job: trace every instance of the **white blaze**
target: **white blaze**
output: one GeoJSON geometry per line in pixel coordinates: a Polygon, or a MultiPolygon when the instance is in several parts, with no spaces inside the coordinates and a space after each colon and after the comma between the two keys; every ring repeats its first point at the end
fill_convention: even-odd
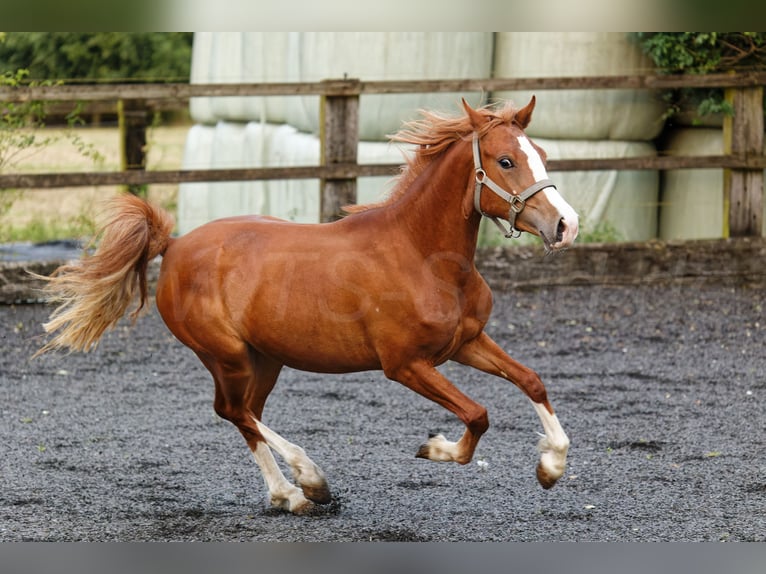
{"type": "MultiPolygon", "coordinates": [[[[527,156],[527,162],[532,172],[536,182],[543,180],[548,178],[547,172],[543,163],[542,159],[530,141],[526,136],[519,136],[518,141],[520,146],[527,156]]],[[[555,188],[548,187],[542,190],[548,200],[557,210],[566,223],[571,226],[576,230],[578,222],[578,215],[574,210],[563,198],[555,188]]]]}

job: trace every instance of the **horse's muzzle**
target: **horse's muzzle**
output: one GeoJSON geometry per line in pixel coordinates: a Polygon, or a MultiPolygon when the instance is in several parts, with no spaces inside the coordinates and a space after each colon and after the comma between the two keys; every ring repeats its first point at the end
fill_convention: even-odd
{"type": "Polygon", "coordinates": [[[540,229],[539,232],[548,250],[555,251],[568,248],[573,244],[577,236],[579,229],[579,224],[577,214],[571,214],[567,217],[561,216],[553,227],[549,230],[540,229]]]}

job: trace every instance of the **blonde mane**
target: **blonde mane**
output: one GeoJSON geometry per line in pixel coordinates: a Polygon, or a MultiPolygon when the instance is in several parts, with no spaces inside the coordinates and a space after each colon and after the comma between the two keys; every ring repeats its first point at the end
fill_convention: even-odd
{"type": "MultiPolygon", "coordinates": [[[[435,112],[419,110],[423,118],[406,123],[400,131],[389,137],[390,141],[418,146],[414,154],[408,157],[400,175],[396,179],[396,184],[387,198],[377,203],[344,206],[343,210],[350,214],[356,213],[394,203],[404,194],[418,176],[454,142],[471,137],[475,129],[467,115],[456,117],[445,116],[435,112]]],[[[499,124],[511,124],[514,120],[518,109],[507,101],[503,106],[496,108],[486,106],[475,110],[489,120],[478,131],[480,137],[499,124]]]]}

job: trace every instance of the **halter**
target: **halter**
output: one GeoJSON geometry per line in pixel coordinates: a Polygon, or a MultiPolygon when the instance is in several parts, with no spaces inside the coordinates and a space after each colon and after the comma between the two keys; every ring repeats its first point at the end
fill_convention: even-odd
{"type": "Polygon", "coordinates": [[[500,230],[506,238],[518,238],[522,233],[515,228],[515,221],[517,216],[524,208],[527,200],[543,189],[555,186],[550,179],[544,179],[536,182],[517,195],[509,193],[503,189],[490,178],[486,174],[482,167],[479,146],[479,135],[474,131],[473,138],[473,154],[475,169],[474,205],[477,212],[491,220],[500,230]],[[508,219],[511,228],[507,231],[497,218],[487,214],[481,209],[480,202],[482,185],[486,185],[491,191],[509,203],[509,214],[508,219]]]}

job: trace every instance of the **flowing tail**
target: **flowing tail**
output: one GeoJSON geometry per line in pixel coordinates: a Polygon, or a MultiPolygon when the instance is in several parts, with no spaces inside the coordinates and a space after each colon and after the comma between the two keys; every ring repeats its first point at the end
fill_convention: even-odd
{"type": "Polygon", "coordinates": [[[60,266],[50,277],[36,276],[47,282],[44,289],[47,301],[58,305],[43,326],[46,332],[55,334],[54,338],[42,347],[35,356],[54,349],[68,348],[77,351],[88,351],[96,345],[104,333],[118,322],[138,293],[139,298],[138,307],[129,315],[134,322],[147,300],[147,280],[146,275],[148,263],[159,254],[163,254],[169,244],[174,222],[170,214],[134,195],[123,194],[114,198],[109,205],[109,217],[96,236],[101,238],[95,253],[70,264],[60,266]]]}

